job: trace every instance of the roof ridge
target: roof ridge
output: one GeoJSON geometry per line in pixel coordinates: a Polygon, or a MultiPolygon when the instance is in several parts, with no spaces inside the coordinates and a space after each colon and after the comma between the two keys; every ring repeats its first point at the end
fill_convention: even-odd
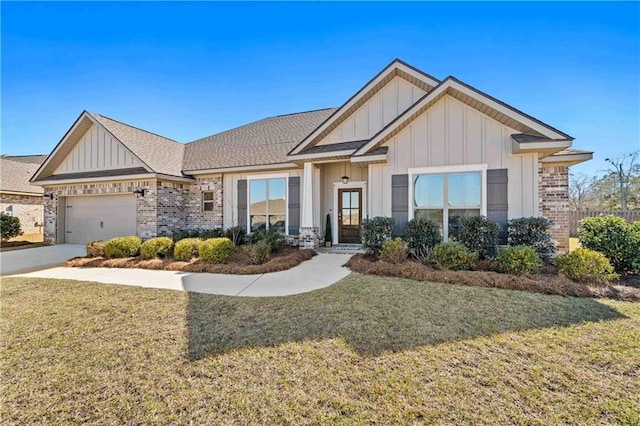
{"type": "Polygon", "coordinates": [[[269,118],[283,117],[288,116],[302,114],[314,112],[323,111],[334,109],[336,109],[339,107],[328,107],[326,108],[322,108],[311,110],[298,112],[283,114],[272,116],[267,117],[264,119],[269,118]]]}
{"type": "Polygon", "coordinates": [[[181,145],[185,144],[180,142],[174,139],[143,129],[139,127],[128,124],[123,122],[104,115],[87,111],[88,112],[93,115],[96,115],[101,117],[129,127],[161,138],[177,143],[181,145]]]}

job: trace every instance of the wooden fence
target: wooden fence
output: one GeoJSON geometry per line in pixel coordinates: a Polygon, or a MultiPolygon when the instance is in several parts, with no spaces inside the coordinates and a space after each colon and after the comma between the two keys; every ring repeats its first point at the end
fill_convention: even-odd
{"type": "Polygon", "coordinates": [[[578,228],[581,220],[587,217],[589,217],[612,215],[624,218],[626,222],[631,223],[640,220],[640,210],[629,210],[625,211],[570,211],[570,237],[578,237],[578,228]]]}

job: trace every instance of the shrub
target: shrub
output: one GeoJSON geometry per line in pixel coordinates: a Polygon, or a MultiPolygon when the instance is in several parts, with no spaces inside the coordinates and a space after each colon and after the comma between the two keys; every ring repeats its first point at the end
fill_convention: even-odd
{"type": "Polygon", "coordinates": [[[90,242],[86,244],[86,249],[87,257],[105,257],[105,251],[106,241],[96,241],[90,242]]]}
{"type": "Polygon", "coordinates": [[[136,236],[128,236],[124,237],[117,237],[108,241],[105,246],[105,256],[108,258],[116,258],[133,257],[139,254],[142,242],[140,238],[136,236]]]}
{"type": "Polygon", "coordinates": [[[174,243],[172,239],[168,237],[159,237],[148,240],[141,245],[140,252],[140,256],[144,259],[160,258],[164,258],[168,257],[172,254],[173,250],[174,243]]]}
{"type": "Polygon", "coordinates": [[[226,236],[221,228],[214,228],[216,229],[200,230],[198,232],[198,237],[202,239],[218,238],[226,236]]]}
{"type": "Polygon", "coordinates": [[[400,238],[395,239],[386,241],[383,245],[380,254],[380,259],[384,261],[389,263],[398,264],[403,263],[407,259],[408,251],[408,247],[407,243],[400,238]]]}
{"type": "Polygon", "coordinates": [[[407,223],[404,239],[407,243],[409,251],[413,257],[423,262],[429,255],[434,247],[441,242],[441,237],[439,225],[432,220],[420,218],[414,218],[407,223]]]}
{"type": "Polygon", "coordinates": [[[199,256],[199,248],[202,242],[202,240],[198,238],[186,238],[182,239],[175,243],[174,252],[174,259],[180,261],[188,262],[193,258],[199,256]]]}
{"type": "Polygon", "coordinates": [[[558,268],[558,273],[576,282],[591,283],[606,283],[616,278],[617,274],[613,273],[614,270],[609,261],[603,254],[586,248],[577,248],[576,250],[559,256],[556,263],[558,268]]]}
{"type": "Polygon", "coordinates": [[[457,242],[448,242],[436,245],[433,249],[432,254],[432,260],[435,266],[439,268],[443,268],[455,270],[470,270],[474,269],[479,254],[470,251],[467,247],[457,242]]]}
{"type": "Polygon", "coordinates": [[[580,225],[579,232],[580,242],[583,247],[600,252],[606,256],[614,268],[617,273],[628,274],[640,273],[640,226],[639,222],[632,224],[627,224],[622,218],[613,216],[602,216],[585,218],[580,225]]]}
{"type": "Polygon", "coordinates": [[[524,217],[522,218],[513,219],[508,222],[508,243],[510,246],[525,245],[534,247],[540,256],[547,258],[556,250],[549,231],[554,223],[543,217],[524,217]]]}
{"type": "Polygon", "coordinates": [[[363,247],[366,249],[368,254],[378,257],[382,249],[384,243],[392,238],[393,227],[395,222],[394,218],[379,216],[371,219],[363,219],[362,224],[361,235],[363,247]]]}
{"type": "Polygon", "coordinates": [[[492,258],[496,256],[498,244],[498,236],[500,229],[500,225],[490,220],[483,216],[472,216],[470,217],[464,217],[460,218],[459,227],[459,242],[468,248],[470,251],[478,253],[481,259],[492,258]]]}
{"type": "Polygon", "coordinates": [[[225,237],[215,238],[204,240],[199,247],[199,258],[210,263],[216,263],[218,264],[226,262],[234,252],[234,246],[232,241],[225,237]]]}
{"type": "Polygon", "coordinates": [[[542,260],[535,249],[530,246],[521,245],[519,246],[511,246],[502,248],[499,252],[497,256],[491,264],[491,268],[497,272],[521,275],[530,275],[540,272],[542,265],[542,260]]]}
{"type": "Polygon", "coordinates": [[[229,239],[236,245],[241,245],[245,243],[246,231],[244,227],[240,226],[233,226],[235,227],[228,228],[225,232],[225,237],[229,239]]]}
{"type": "Polygon", "coordinates": [[[259,265],[264,263],[268,260],[271,250],[271,246],[267,240],[262,240],[254,244],[250,244],[243,247],[243,252],[248,256],[251,263],[255,265],[259,265]]]}
{"type": "Polygon", "coordinates": [[[18,236],[23,234],[19,218],[3,213],[0,216],[0,238],[4,241],[18,236]]]}
{"type": "Polygon", "coordinates": [[[272,229],[261,228],[251,233],[250,237],[250,241],[252,244],[256,244],[262,241],[265,241],[269,244],[271,252],[274,253],[281,251],[285,245],[285,238],[283,234],[276,230],[272,229]]]}

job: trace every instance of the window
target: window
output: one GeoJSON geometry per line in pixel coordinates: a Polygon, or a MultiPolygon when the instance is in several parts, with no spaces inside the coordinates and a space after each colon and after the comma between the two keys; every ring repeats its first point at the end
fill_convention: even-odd
{"type": "Polygon", "coordinates": [[[286,178],[271,178],[269,179],[255,179],[249,181],[249,219],[250,233],[261,228],[274,229],[285,234],[286,228],[286,178]]]}
{"type": "Polygon", "coordinates": [[[213,191],[206,191],[202,193],[203,207],[203,211],[214,211],[214,195],[213,191]]]}
{"type": "Polygon", "coordinates": [[[444,241],[457,239],[460,218],[470,216],[479,216],[482,211],[482,172],[443,173],[435,174],[419,174],[413,176],[413,209],[414,217],[430,219],[439,224],[444,241]]]}

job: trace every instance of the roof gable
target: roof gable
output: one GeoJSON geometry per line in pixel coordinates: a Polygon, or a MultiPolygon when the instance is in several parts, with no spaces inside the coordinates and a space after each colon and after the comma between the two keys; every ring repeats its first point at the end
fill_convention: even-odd
{"type": "Polygon", "coordinates": [[[308,135],[287,154],[294,155],[301,153],[304,149],[314,145],[328,135],[353,114],[372,97],[396,77],[402,78],[428,93],[434,87],[438,85],[439,81],[433,77],[421,71],[398,59],[393,61],[367,83],[331,115],[308,135]]]}

